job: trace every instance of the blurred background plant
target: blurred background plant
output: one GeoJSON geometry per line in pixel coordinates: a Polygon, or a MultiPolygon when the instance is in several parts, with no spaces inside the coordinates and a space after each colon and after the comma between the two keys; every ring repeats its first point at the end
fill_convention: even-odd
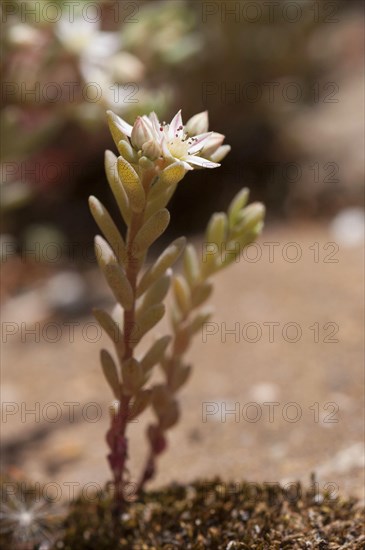
{"type": "Polygon", "coordinates": [[[184,3],[177,3],[148,6],[140,10],[133,2],[119,13],[111,10],[116,2],[99,2],[99,10],[83,10],[88,4],[75,3],[71,12],[66,11],[67,2],[58,1],[60,12],[51,5],[45,10],[39,2],[27,2],[28,16],[24,17],[24,2],[7,2],[2,42],[3,64],[2,130],[4,139],[2,152],[3,172],[3,205],[5,209],[23,206],[33,196],[49,203],[50,199],[60,202],[68,199],[86,173],[91,160],[104,150],[106,143],[105,109],[111,108],[130,118],[154,108],[163,113],[171,102],[174,86],[169,74],[174,67],[192,56],[198,49],[198,36],[192,34],[194,19],[184,3]],[[62,167],[74,166],[74,171],[58,170],[62,167]]]}

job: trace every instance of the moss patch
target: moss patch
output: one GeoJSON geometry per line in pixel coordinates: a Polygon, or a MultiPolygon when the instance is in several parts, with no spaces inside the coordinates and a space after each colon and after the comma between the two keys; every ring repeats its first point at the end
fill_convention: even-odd
{"type": "MultiPolygon", "coordinates": [[[[126,549],[130,550],[219,549],[231,550],[340,549],[359,550],[365,548],[364,511],[356,500],[319,492],[314,479],[307,489],[298,483],[283,487],[278,484],[225,483],[218,479],[183,486],[173,484],[164,489],[145,493],[137,500],[126,503],[124,511],[116,516],[112,514],[113,504],[111,492],[106,488],[103,492],[85,500],[79,499],[70,504],[63,519],[54,515],[54,505],[33,506],[30,491],[24,502],[28,502],[25,508],[34,511],[34,521],[22,530],[9,511],[9,504],[5,503],[3,519],[15,528],[0,531],[0,542],[4,547],[21,549],[104,550],[126,549]]],[[[24,506],[16,505],[19,511],[24,510],[24,506]]]]}
{"type": "Polygon", "coordinates": [[[271,486],[246,483],[238,484],[225,484],[217,479],[209,482],[200,482],[187,486],[172,485],[164,490],[145,493],[138,501],[128,504],[115,529],[108,498],[101,498],[97,504],[76,501],[66,523],[66,533],[60,547],[66,550],[104,550],[115,548],[135,550],[159,549],[170,550],[178,548],[191,549],[225,549],[229,550],[244,549],[335,549],[340,548],[363,549],[365,544],[363,512],[354,499],[331,498],[329,494],[317,493],[315,484],[305,490],[299,483],[288,490],[277,485],[271,486]]]}

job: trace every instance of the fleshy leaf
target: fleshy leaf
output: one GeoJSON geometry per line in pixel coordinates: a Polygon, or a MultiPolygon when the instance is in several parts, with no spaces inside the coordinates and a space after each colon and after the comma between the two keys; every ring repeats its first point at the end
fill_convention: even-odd
{"type": "Polygon", "coordinates": [[[183,164],[179,162],[175,162],[163,170],[160,174],[159,178],[161,183],[169,185],[175,185],[181,181],[186,174],[186,170],[183,164]]]}
{"type": "Polygon", "coordinates": [[[196,250],[192,244],[188,244],[185,250],[184,257],[184,271],[185,277],[191,287],[195,286],[200,280],[201,276],[200,266],[199,261],[196,250]]]}
{"type": "Polygon", "coordinates": [[[132,127],[124,121],[114,113],[108,109],[107,113],[107,119],[110,131],[112,135],[114,141],[116,145],[122,140],[127,138],[128,132],[131,132],[132,127]]]}
{"type": "Polygon", "coordinates": [[[91,212],[97,224],[107,240],[108,240],[115,254],[118,259],[119,263],[124,264],[127,257],[126,247],[123,239],[119,231],[106,208],[104,206],[95,196],[89,196],[89,204],[91,212]]]}
{"type": "Polygon", "coordinates": [[[227,234],[227,218],[226,214],[222,212],[213,214],[208,225],[206,236],[206,241],[209,243],[214,243],[220,248],[225,241],[227,234]]]}
{"type": "Polygon", "coordinates": [[[151,307],[139,317],[137,317],[135,326],[132,331],[131,340],[135,346],[146,333],[154,327],[163,317],[165,313],[165,308],[164,304],[156,304],[151,307]]]}
{"type": "Polygon", "coordinates": [[[171,185],[164,191],[149,200],[146,207],[145,216],[145,221],[150,217],[156,212],[162,208],[166,207],[173,195],[176,189],[176,185],[171,185]]]}
{"type": "Polygon", "coordinates": [[[182,386],[186,383],[191,373],[191,366],[185,365],[181,365],[177,364],[173,370],[169,382],[171,388],[174,393],[182,386]]]}
{"type": "Polygon", "coordinates": [[[137,213],[141,212],[144,209],[146,200],[145,192],[139,177],[137,173],[131,165],[130,163],[120,156],[117,161],[118,173],[124,189],[128,197],[130,206],[133,211],[137,213]]]}
{"type": "Polygon", "coordinates": [[[192,335],[199,331],[203,326],[206,322],[208,322],[212,315],[212,310],[207,308],[206,307],[205,311],[202,311],[197,314],[191,322],[189,327],[189,331],[191,335],[192,335]]]}
{"type": "Polygon", "coordinates": [[[132,404],[128,416],[128,420],[131,421],[140,415],[147,407],[151,403],[152,391],[147,389],[148,390],[142,390],[138,391],[132,404]]]}
{"type": "Polygon", "coordinates": [[[146,353],[141,361],[142,367],[145,373],[161,360],[171,340],[171,336],[165,336],[158,339],[151,347],[147,353],[146,353]]]}
{"type": "Polygon", "coordinates": [[[130,163],[137,163],[138,161],[138,157],[132,147],[129,141],[121,140],[118,144],[118,150],[120,155],[130,163]]]}
{"type": "Polygon", "coordinates": [[[241,209],[245,207],[248,201],[249,195],[249,188],[243,188],[232,200],[228,209],[228,214],[229,224],[231,228],[237,223],[238,219],[237,217],[241,209]]]}
{"type": "Polygon", "coordinates": [[[138,315],[145,311],[150,307],[163,301],[169,289],[171,280],[171,273],[167,272],[167,273],[158,279],[148,290],[145,294],[141,302],[138,307],[138,315]]]}
{"type": "Polygon", "coordinates": [[[120,397],[120,383],[117,368],[115,364],[113,359],[107,350],[102,349],[100,355],[103,372],[107,381],[111,388],[115,396],[118,400],[120,397]]]}
{"type": "Polygon", "coordinates": [[[133,255],[136,257],[140,257],[153,243],[157,239],[165,232],[170,220],[170,215],[168,210],[164,208],[158,211],[146,221],[138,232],[134,240],[133,246],[134,244],[133,255]]]}
{"type": "Polygon", "coordinates": [[[133,291],[131,286],[122,267],[118,263],[111,249],[105,240],[98,235],[95,239],[95,243],[96,255],[98,262],[113,293],[118,302],[122,305],[124,309],[129,310],[133,307],[133,291]]]}
{"type": "Polygon", "coordinates": [[[186,237],[180,237],[172,242],[161,254],[155,262],[144,274],[138,286],[137,296],[141,296],[147,289],[153,283],[169,268],[176,262],[182,253],[185,247],[186,241],[186,237]]]}
{"type": "Polygon", "coordinates": [[[108,182],[113,194],[116,201],[121,214],[126,224],[129,225],[130,221],[130,212],[129,201],[126,193],[119,178],[117,167],[117,158],[112,152],[107,150],[105,153],[105,169],[108,182]]]}
{"type": "Polygon", "coordinates": [[[183,314],[187,314],[191,308],[192,305],[191,300],[191,296],[189,287],[185,279],[181,275],[177,275],[173,281],[173,287],[175,300],[183,314]]]}
{"type": "Polygon", "coordinates": [[[121,330],[118,324],[114,320],[106,311],[99,309],[93,309],[93,314],[103,330],[106,332],[113,342],[117,345],[120,350],[123,345],[123,335],[121,330]]]}
{"type": "Polygon", "coordinates": [[[130,358],[122,363],[122,369],[123,389],[126,394],[136,394],[140,389],[143,384],[144,376],[142,368],[139,362],[134,358],[130,358]]]}
{"type": "Polygon", "coordinates": [[[192,304],[194,308],[199,306],[203,303],[208,299],[212,292],[213,288],[212,284],[208,282],[205,283],[200,285],[195,289],[193,290],[192,297],[192,304]]]}

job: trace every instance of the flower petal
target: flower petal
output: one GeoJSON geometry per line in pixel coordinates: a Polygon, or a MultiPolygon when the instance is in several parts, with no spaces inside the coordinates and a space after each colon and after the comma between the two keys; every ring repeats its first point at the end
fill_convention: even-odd
{"type": "Polygon", "coordinates": [[[160,132],[161,124],[155,112],[153,110],[149,115],[148,119],[149,118],[154,129],[157,133],[157,135],[160,135],[160,132]]]}
{"type": "Polygon", "coordinates": [[[154,140],[160,143],[161,139],[162,133],[160,130],[161,126],[155,113],[150,113],[150,115],[143,115],[142,117],[149,129],[154,140]],[[153,114],[155,118],[150,119],[152,114],[153,114]]]}
{"type": "Polygon", "coordinates": [[[213,133],[214,132],[207,132],[209,133],[200,134],[194,137],[192,143],[189,147],[188,151],[192,154],[196,153],[201,150],[208,141],[213,133]]]}
{"type": "Polygon", "coordinates": [[[180,163],[184,166],[185,170],[193,170],[193,168],[189,163],[184,160],[179,160],[180,163]]]}
{"type": "Polygon", "coordinates": [[[194,155],[188,155],[190,156],[184,158],[183,160],[184,160],[191,164],[204,168],[215,168],[220,166],[220,164],[212,162],[204,158],[194,155]]]}
{"type": "Polygon", "coordinates": [[[151,129],[153,128],[152,122],[149,117],[150,116],[144,115],[142,115],[142,118],[150,130],[151,129]]]}
{"type": "Polygon", "coordinates": [[[182,121],[181,110],[179,110],[172,120],[169,126],[169,139],[173,139],[177,137],[182,137],[184,133],[183,123],[182,121]]]}
{"type": "Polygon", "coordinates": [[[172,155],[168,147],[168,143],[166,139],[167,138],[162,138],[161,144],[162,154],[162,155],[167,161],[171,163],[172,162],[179,161],[181,160],[177,158],[172,155]]]}

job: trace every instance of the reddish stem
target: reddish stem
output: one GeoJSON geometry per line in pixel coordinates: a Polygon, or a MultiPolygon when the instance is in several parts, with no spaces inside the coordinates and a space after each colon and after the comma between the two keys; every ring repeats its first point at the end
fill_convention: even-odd
{"type": "MultiPolygon", "coordinates": [[[[129,415],[129,405],[131,397],[124,394],[121,387],[120,398],[120,406],[117,412],[113,414],[110,428],[107,433],[106,437],[110,452],[107,457],[114,477],[115,495],[115,513],[118,514],[123,508],[125,502],[124,491],[124,476],[128,454],[128,440],[125,434],[129,415]]],[[[144,217],[144,210],[140,213],[133,213],[130,225],[127,234],[127,257],[126,276],[132,288],[134,297],[132,309],[124,312],[124,350],[123,361],[133,357],[133,350],[132,333],[135,322],[135,309],[137,284],[137,280],[140,269],[143,262],[136,259],[133,254],[134,239],[143,223],[144,217]]],[[[149,171],[144,174],[142,182],[147,196],[152,181],[155,175],[155,171],[149,171]]]]}

